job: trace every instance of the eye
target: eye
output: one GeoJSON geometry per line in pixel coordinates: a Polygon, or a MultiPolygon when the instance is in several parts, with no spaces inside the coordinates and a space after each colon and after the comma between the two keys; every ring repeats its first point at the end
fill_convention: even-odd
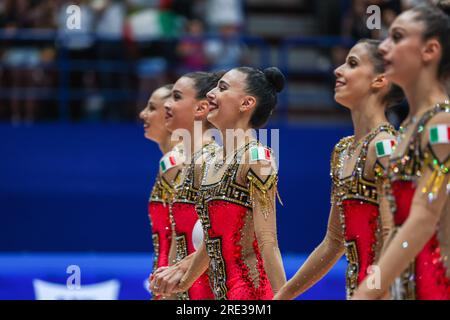
{"type": "Polygon", "coordinates": [[[354,60],[350,60],[348,63],[351,68],[354,68],[358,65],[356,61],[354,60]]]}
{"type": "Polygon", "coordinates": [[[177,94],[179,93],[174,93],[173,96],[174,100],[176,101],[181,99],[181,95],[177,94]]]}
{"type": "Polygon", "coordinates": [[[223,85],[219,85],[219,91],[221,91],[221,92],[226,90],[227,88],[223,85]]]}
{"type": "Polygon", "coordinates": [[[401,40],[402,39],[402,35],[400,33],[396,32],[395,32],[391,35],[391,39],[392,38],[394,42],[397,42],[401,40]]]}

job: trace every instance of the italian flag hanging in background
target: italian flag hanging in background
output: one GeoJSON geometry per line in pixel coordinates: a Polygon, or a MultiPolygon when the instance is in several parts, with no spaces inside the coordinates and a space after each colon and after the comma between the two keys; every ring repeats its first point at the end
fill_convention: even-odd
{"type": "Polygon", "coordinates": [[[441,124],[443,125],[437,125],[433,127],[430,128],[429,133],[430,138],[430,142],[432,145],[436,144],[449,143],[450,133],[450,126],[445,124],[441,124]]]}
{"type": "Polygon", "coordinates": [[[376,151],[377,157],[379,157],[390,156],[393,152],[394,148],[396,144],[396,141],[392,139],[383,139],[385,140],[378,141],[376,144],[376,151]]]}
{"type": "Polygon", "coordinates": [[[127,20],[126,31],[126,37],[134,41],[148,41],[153,37],[175,37],[179,35],[182,28],[182,21],[180,17],[169,10],[160,10],[152,8],[139,10],[130,14],[127,20]]]}

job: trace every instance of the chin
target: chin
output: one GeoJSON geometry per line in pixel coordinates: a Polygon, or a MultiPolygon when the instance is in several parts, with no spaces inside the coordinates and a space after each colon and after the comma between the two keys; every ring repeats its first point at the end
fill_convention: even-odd
{"type": "Polygon", "coordinates": [[[207,120],[210,122],[214,125],[213,121],[217,118],[217,113],[211,114],[210,112],[207,116],[207,120]]]}
{"type": "Polygon", "coordinates": [[[171,121],[166,121],[165,124],[166,129],[171,132],[174,130],[173,127],[173,121],[169,120],[171,121]]]}
{"type": "Polygon", "coordinates": [[[145,135],[145,138],[150,141],[158,143],[158,142],[154,137],[147,135],[145,135]]]}
{"type": "Polygon", "coordinates": [[[346,108],[347,109],[351,109],[348,106],[348,102],[344,99],[343,98],[336,95],[335,95],[334,99],[336,103],[337,103],[341,106],[346,108]]]}
{"type": "Polygon", "coordinates": [[[407,79],[411,77],[405,77],[400,75],[393,72],[388,73],[390,74],[386,74],[386,79],[392,83],[397,85],[401,87],[403,86],[401,85],[405,82],[404,79],[407,79]]]}
{"type": "Polygon", "coordinates": [[[335,102],[339,104],[343,104],[343,100],[341,96],[337,93],[335,93],[334,98],[335,102]]]}

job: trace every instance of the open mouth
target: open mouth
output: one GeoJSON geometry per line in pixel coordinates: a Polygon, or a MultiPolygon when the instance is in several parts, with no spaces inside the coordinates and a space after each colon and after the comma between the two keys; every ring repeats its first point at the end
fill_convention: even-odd
{"type": "Polygon", "coordinates": [[[219,108],[217,104],[215,103],[210,102],[209,105],[210,105],[209,110],[210,112],[215,110],[219,108]]]}
{"type": "Polygon", "coordinates": [[[146,122],[145,121],[143,125],[144,129],[148,129],[150,126],[151,125],[146,122]]]}
{"type": "Polygon", "coordinates": [[[169,120],[169,119],[173,118],[173,116],[170,112],[166,111],[165,118],[165,120],[169,120]]]}

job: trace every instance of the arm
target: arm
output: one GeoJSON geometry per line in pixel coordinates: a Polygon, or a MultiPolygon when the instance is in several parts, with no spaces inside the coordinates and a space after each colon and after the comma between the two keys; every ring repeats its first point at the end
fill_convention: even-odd
{"type": "Polygon", "coordinates": [[[253,226],[259,249],[267,275],[273,291],[276,294],[286,281],[286,277],[277,238],[276,211],[277,182],[278,176],[275,161],[272,154],[268,148],[260,146],[248,150],[245,159],[250,159],[250,162],[244,162],[240,168],[240,179],[244,184],[248,184],[249,188],[252,205],[252,212],[253,226]],[[265,154],[271,154],[266,158],[265,154]]]}
{"type": "Polygon", "coordinates": [[[206,248],[205,242],[203,242],[201,246],[192,256],[192,260],[189,267],[186,271],[184,275],[179,282],[178,286],[174,289],[176,293],[177,292],[182,292],[188,290],[197,279],[208,269],[209,265],[210,259],[207,253],[206,248]]]}
{"type": "Polygon", "coordinates": [[[339,154],[340,151],[345,145],[348,138],[342,138],[336,145],[333,150],[331,157],[330,170],[330,174],[332,178],[331,207],[328,222],[327,232],[322,242],[310,255],[303,265],[294,276],[280,291],[274,298],[278,300],[293,299],[307,290],[323,277],[331,268],[342,255],[344,251],[343,240],[344,236],[341,227],[338,208],[336,206],[336,197],[334,187],[334,177],[339,154]]]}
{"type": "Polygon", "coordinates": [[[330,212],[326,236],[320,244],[310,255],[302,266],[297,272],[280,290],[274,299],[281,300],[293,299],[307,290],[320,280],[334,265],[342,255],[344,251],[343,240],[343,236],[339,219],[339,214],[337,208],[333,205],[330,212]]]}
{"type": "Polygon", "coordinates": [[[383,251],[384,244],[388,243],[388,239],[392,237],[394,223],[392,214],[390,210],[390,204],[384,189],[384,184],[389,182],[383,182],[383,184],[378,186],[379,204],[379,208],[381,224],[381,246],[380,250],[383,251]]]}
{"type": "Polygon", "coordinates": [[[169,251],[168,260],[169,266],[170,266],[176,263],[176,235],[175,230],[172,230],[171,243],[169,251]]]}
{"type": "Polygon", "coordinates": [[[182,154],[178,152],[173,151],[168,154],[175,157],[176,162],[174,166],[166,170],[162,170],[161,164],[159,173],[161,177],[163,183],[165,195],[163,197],[165,201],[165,205],[169,206],[170,226],[172,232],[171,239],[171,243],[169,251],[169,265],[175,264],[176,260],[176,234],[171,209],[172,211],[172,205],[175,189],[180,181],[183,170],[183,158],[182,154]]]}
{"type": "Polygon", "coordinates": [[[394,222],[392,214],[390,210],[390,205],[386,189],[389,185],[387,173],[389,165],[389,161],[392,151],[387,150],[387,152],[382,155],[377,155],[376,148],[377,143],[382,143],[387,140],[391,140],[396,141],[396,137],[386,132],[381,132],[371,143],[369,147],[367,163],[370,164],[365,168],[367,176],[372,179],[375,178],[377,189],[379,209],[381,228],[381,233],[380,246],[378,250],[382,251],[383,246],[390,237],[393,231],[394,222]]]}
{"type": "Polygon", "coordinates": [[[276,186],[273,186],[264,196],[259,189],[256,189],[253,193],[253,215],[255,232],[264,265],[266,271],[274,293],[277,293],[281,287],[285,284],[286,278],[281,255],[278,245],[276,221],[276,186]],[[265,197],[268,202],[268,208],[263,208],[264,204],[264,197],[265,197]],[[268,210],[268,212],[263,211],[268,210]]]}

